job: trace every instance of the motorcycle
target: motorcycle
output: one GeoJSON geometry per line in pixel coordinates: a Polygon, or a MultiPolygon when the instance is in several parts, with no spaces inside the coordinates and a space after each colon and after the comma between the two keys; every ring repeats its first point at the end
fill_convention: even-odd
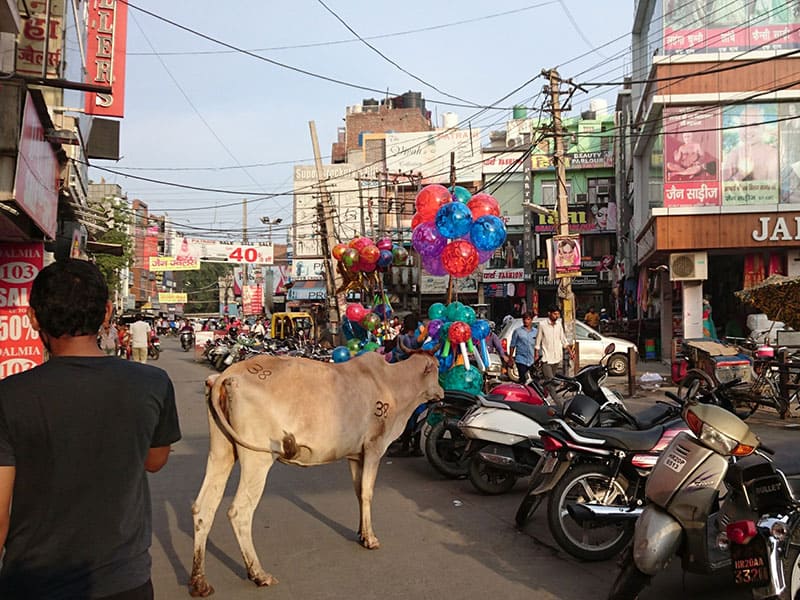
{"type": "Polygon", "coordinates": [[[181,331],[180,336],[180,343],[182,348],[184,352],[188,351],[194,346],[195,340],[194,332],[190,330],[186,329],[181,331]]]}
{"type": "Polygon", "coordinates": [[[158,360],[161,352],[161,348],[160,341],[157,335],[152,332],[148,342],[148,358],[155,360],[158,360]]]}
{"type": "MultiPolygon", "coordinates": [[[[444,399],[430,408],[428,413],[425,443],[425,454],[428,461],[439,473],[450,478],[458,478],[467,476],[469,467],[464,455],[468,440],[458,427],[459,420],[469,411],[478,405],[479,397],[470,393],[456,390],[446,390],[444,399]]],[[[543,405],[547,393],[536,381],[532,380],[525,385],[513,383],[502,383],[495,386],[487,396],[491,400],[507,402],[517,402],[533,405],[543,405]]]]}
{"type": "MultiPolygon", "coordinates": [[[[635,416],[619,411],[629,423],[622,427],[589,427],[576,431],[567,421],[576,421],[571,404],[566,408],[564,418],[551,420],[550,429],[539,433],[545,454],[536,468],[527,493],[518,510],[515,518],[518,526],[523,527],[544,497],[548,495],[547,512],[548,526],[555,540],[565,551],[579,559],[595,561],[608,559],[621,551],[633,535],[633,525],[638,513],[636,509],[644,504],[644,484],[660,453],[680,431],[688,431],[680,416],[682,405],[678,396],[670,395],[674,402],[657,404],[647,415],[635,416]]],[[[590,415],[591,407],[586,407],[583,414],[590,415]]]]}
{"type": "MultiPolygon", "coordinates": [[[[484,402],[464,416],[458,425],[465,437],[470,439],[464,456],[469,480],[478,491],[488,494],[502,494],[512,489],[519,477],[531,475],[543,451],[538,439],[543,424],[562,414],[554,399],[540,387],[541,393],[539,406],[519,406],[491,394],[486,397],[491,403],[484,402]]],[[[561,386],[554,393],[567,392],[574,395],[564,403],[573,407],[570,419],[576,419],[572,422],[582,426],[595,425],[608,426],[618,424],[618,418],[608,409],[612,406],[624,406],[620,397],[602,384],[608,376],[607,359],[614,353],[615,345],[609,343],[600,364],[582,368],[574,378],[560,376],[553,381],[561,386]]],[[[519,384],[504,384],[510,386],[519,384]]]]}
{"type": "Polygon", "coordinates": [[[682,432],[675,437],[656,462],[645,490],[648,501],[636,524],[633,540],[624,554],[620,569],[609,595],[610,600],[635,599],[650,579],[666,567],[674,555],[681,556],[684,571],[706,574],[733,567],[734,582],[751,586],[754,598],[795,598],[800,590],[800,565],[797,546],[792,541],[797,531],[798,518],[794,493],[785,476],[773,466],[765,452],[772,453],[739,417],[719,406],[690,402],[685,405],[683,417],[696,438],[682,432]],[[784,571],[791,574],[787,585],[784,571]]]}

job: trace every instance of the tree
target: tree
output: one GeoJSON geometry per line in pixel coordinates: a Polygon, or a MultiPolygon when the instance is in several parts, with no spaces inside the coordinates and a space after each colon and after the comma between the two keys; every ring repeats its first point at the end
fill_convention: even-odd
{"type": "MultiPolygon", "coordinates": [[[[133,238],[128,234],[128,225],[130,218],[120,206],[114,206],[113,211],[113,217],[110,221],[111,227],[99,237],[97,241],[110,244],[119,244],[123,250],[121,257],[107,254],[97,254],[94,258],[99,269],[105,278],[112,298],[117,294],[122,294],[121,285],[121,275],[124,270],[130,268],[133,262],[134,252],[133,238]]],[[[105,207],[110,213],[110,207],[105,207]]]]}
{"type": "Polygon", "coordinates": [[[200,262],[201,268],[196,271],[182,271],[184,289],[188,295],[188,305],[184,312],[193,313],[216,313],[219,309],[219,292],[218,279],[231,273],[231,265],[222,263],[200,262]]]}

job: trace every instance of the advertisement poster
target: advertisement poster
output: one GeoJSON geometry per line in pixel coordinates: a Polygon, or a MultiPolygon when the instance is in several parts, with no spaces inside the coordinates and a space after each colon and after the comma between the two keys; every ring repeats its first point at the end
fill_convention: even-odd
{"type": "Polygon", "coordinates": [[[746,104],[748,105],[724,107],[722,115],[722,167],[723,203],[727,205],[749,205],[774,204],[778,203],[779,167],[777,104],[746,104]]]}
{"type": "Polygon", "coordinates": [[[10,243],[0,245],[0,379],[28,370],[43,362],[43,347],[37,332],[32,329],[27,313],[30,289],[33,281],[43,267],[43,243],[10,243]]]}
{"type": "Polygon", "coordinates": [[[263,298],[261,285],[244,285],[242,292],[242,311],[244,315],[258,315],[262,314],[263,298]]]}
{"type": "Polygon", "coordinates": [[[780,203],[800,203],[800,103],[779,104],[780,156],[781,161],[780,176],[780,203]]]}
{"type": "Polygon", "coordinates": [[[717,51],[734,51],[758,49],[777,50],[800,47],[800,36],[796,26],[800,23],[800,3],[782,0],[665,0],[663,17],[664,27],[664,50],[665,54],[717,51]]]}
{"type": "Polygon", "coordinates": [[[689,108],[667,108],[664,112],[664,207],[689,206],[719,206],[722,201],[719,176],[720,120],[720,112],[718,108],[693,107],[689,108]]]}
{"type": "Polygon", "coordinates": [[[562,278],[579,276],[581,273],[581,249],[579,236],[554,236],[551,241],[551,245],[548,249],[549,261],[553,267],[556,280],[562,278]]]}

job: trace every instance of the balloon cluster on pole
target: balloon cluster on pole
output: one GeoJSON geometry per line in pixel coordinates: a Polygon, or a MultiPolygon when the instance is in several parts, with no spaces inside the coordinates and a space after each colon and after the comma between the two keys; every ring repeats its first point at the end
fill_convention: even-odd
{"type": "Polygon", "coordinates": [[[448,274],[457,278],[468,277],[480,264],[488,261],[496,249],[502,246],[506,239],[506,227],[500,216],[499,204],[495,198],[485,193],[472,194],[460,185],[450,189],[438,184],[432,184],[421,189],[415,199],[416,212],[412,219],[412,246],[420,254],[423,268],[429,274],[439,276],[448,274]]]}

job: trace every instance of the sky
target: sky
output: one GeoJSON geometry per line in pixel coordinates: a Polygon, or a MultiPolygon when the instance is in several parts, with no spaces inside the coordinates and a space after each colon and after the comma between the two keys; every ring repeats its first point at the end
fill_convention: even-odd
{"type": "MultiPolygon", "coordinates": [[[[281,242],[292,219],[292,165],[314,163],[308,121],[315,121],[322,157],[328,157],[347,107],[364,99],[421,91],[437,127],[443,112],[456,112],[462,126],[502,131],[517,103],[539,111],[544,79],[534,77],[544,69],[557,67],[561,76],[580,83],[618,81],[630,73],[630,34],[634,0],[517,0],[500,2],[408,0],[398,3],[352,0],[296,0],[289,2],[234,0],[224,3],[207,0],[133,0],[129,3],[125,111],[121,127],[121,161],[91,161],[106,170],[90,169],[90,179],[120,184],[130,199],[144,200],[154,214],[166,214],[177,229],[193,236],[241,238],[243,221],[242,200],[247,198],[248,239],[265,239],[268,229],[259,219],[284,220],[273,228],[274,241],[281,242]],[[200,191],[158,183],[163,182],[216,190],[200,191]],[[474,106],[494,107],[483,111],[474,106]]],[[[587,109],[590,98],[604,97],[613,108],[618,87],[602,87],[574,96],[571,115],[587,109]]]]}

